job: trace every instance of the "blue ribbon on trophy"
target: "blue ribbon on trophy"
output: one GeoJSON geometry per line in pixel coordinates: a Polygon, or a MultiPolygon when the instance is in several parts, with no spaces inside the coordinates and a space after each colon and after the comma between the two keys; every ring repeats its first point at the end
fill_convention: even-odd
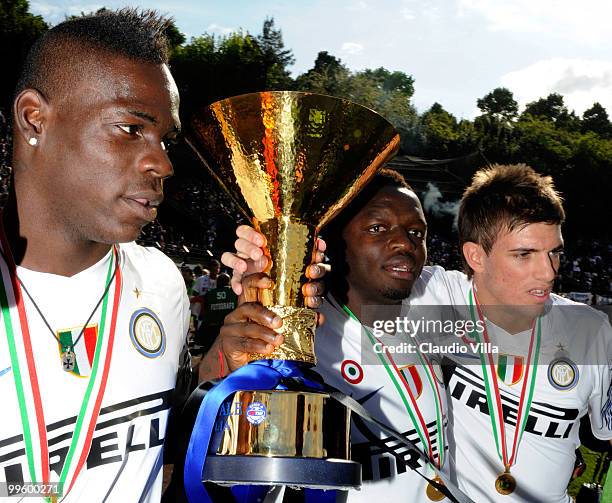
{"type": "MultiPolygon", "coordinates": [[[[238,390],[285,390],[289,388],[282,382],[287,379],[294,379],[304,387],[319,391],[323,390],[323,385],[315,380],[318,376],[314,372],[310,372],[299,362],[280,360],[257,360],[238,369],[216,385],[204,396],[197,415],[188,447],[184,470],[184,477],[185,489],[190,503],[207,503],[212,502],[202,482],[202,475],[210,445],[211,437],[219,410],[226,399],[238,390]]],[[[250,490],[254,499],[261,497],[260,491],[254,488],[250,490]]],[[[243,493],[240,499],[245,497],[244,490],[237,489],[236,494],[243,493]]],[[[265,493],[270,486],[260,486],[265,493]]],[[[317,489],[315,497],[322,496],[317,489]]]]}

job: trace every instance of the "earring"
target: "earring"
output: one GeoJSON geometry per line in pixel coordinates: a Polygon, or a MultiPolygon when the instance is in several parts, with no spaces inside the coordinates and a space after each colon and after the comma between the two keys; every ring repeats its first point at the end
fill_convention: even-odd
{"type": "Polygon", "coordinates": [[[28,141],[29,145],[34,146],[36,146],[38,143],[38,139],[35,137],[30,137],[28,141]]]}

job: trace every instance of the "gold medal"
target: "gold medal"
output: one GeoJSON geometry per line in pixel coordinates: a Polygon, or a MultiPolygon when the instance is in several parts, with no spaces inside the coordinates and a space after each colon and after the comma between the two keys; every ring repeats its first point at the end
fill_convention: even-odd
{"type": "Polygon", "coordinates": [[[513,493],[516,488],[516,479],[511,475],[509,471],[505,471],[496,478],[495,483],[495,487],[498,493],[502,495],[509,495],[513,493]]]}
{"type": "MultiPolygon", "coordinates": [[[[441,501],[446,498],[445,494],[429,482],[426,488],[426,495],[430,501],[441,501]]],[[[432,479],[438,484],[443,485],[442,480],[437,475],[432,479]]]]}

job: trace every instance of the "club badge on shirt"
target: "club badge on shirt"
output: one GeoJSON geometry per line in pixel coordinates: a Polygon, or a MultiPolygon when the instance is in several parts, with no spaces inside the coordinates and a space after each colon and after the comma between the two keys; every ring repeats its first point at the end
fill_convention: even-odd
{"type": "Polygon", "coordinates": [[[147,308],[140,308],[131,315],[129,332],[132,342],[135,348],[144,356],[150,358],[155,358],[160,356],[164,353],[166,344],[166,336],[161,322],[155,313],[147,308]]]}
{"type": "Polygon", "coordinates": [[[566,356],[561,356],[563,357],[556,358],[549,364],[548,371],[548,378],[551,385],[558,390],[566,391],[575,387],[579,378],[579,371],[576,364],[566,356]]]}
{"type": "Polygon", "coordinates": [[[567,351],[562,343],[557,344],[558,351],[555,353],[554,358],[549,365],[547,374],[549,382],[554,388],[563,391],[570,390],[576,386],[579,378],[579,371],[577,365],[571,360],[567,351]]]}

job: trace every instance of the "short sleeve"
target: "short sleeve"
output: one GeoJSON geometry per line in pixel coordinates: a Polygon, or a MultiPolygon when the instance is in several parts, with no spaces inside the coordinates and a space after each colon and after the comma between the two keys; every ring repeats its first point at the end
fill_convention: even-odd
{"type": "Polygon", "coordinates": [[[595,437],[601,440],[608,440],[612,438],[612,328],[607,318],[602,324],[598,335],[594,350],[590,352],[593,361],[584,362],[591,367],[589,369],[593,378],[593,385],[592,392],[589,398],[589,411],[592,431],[595,437]]]}

